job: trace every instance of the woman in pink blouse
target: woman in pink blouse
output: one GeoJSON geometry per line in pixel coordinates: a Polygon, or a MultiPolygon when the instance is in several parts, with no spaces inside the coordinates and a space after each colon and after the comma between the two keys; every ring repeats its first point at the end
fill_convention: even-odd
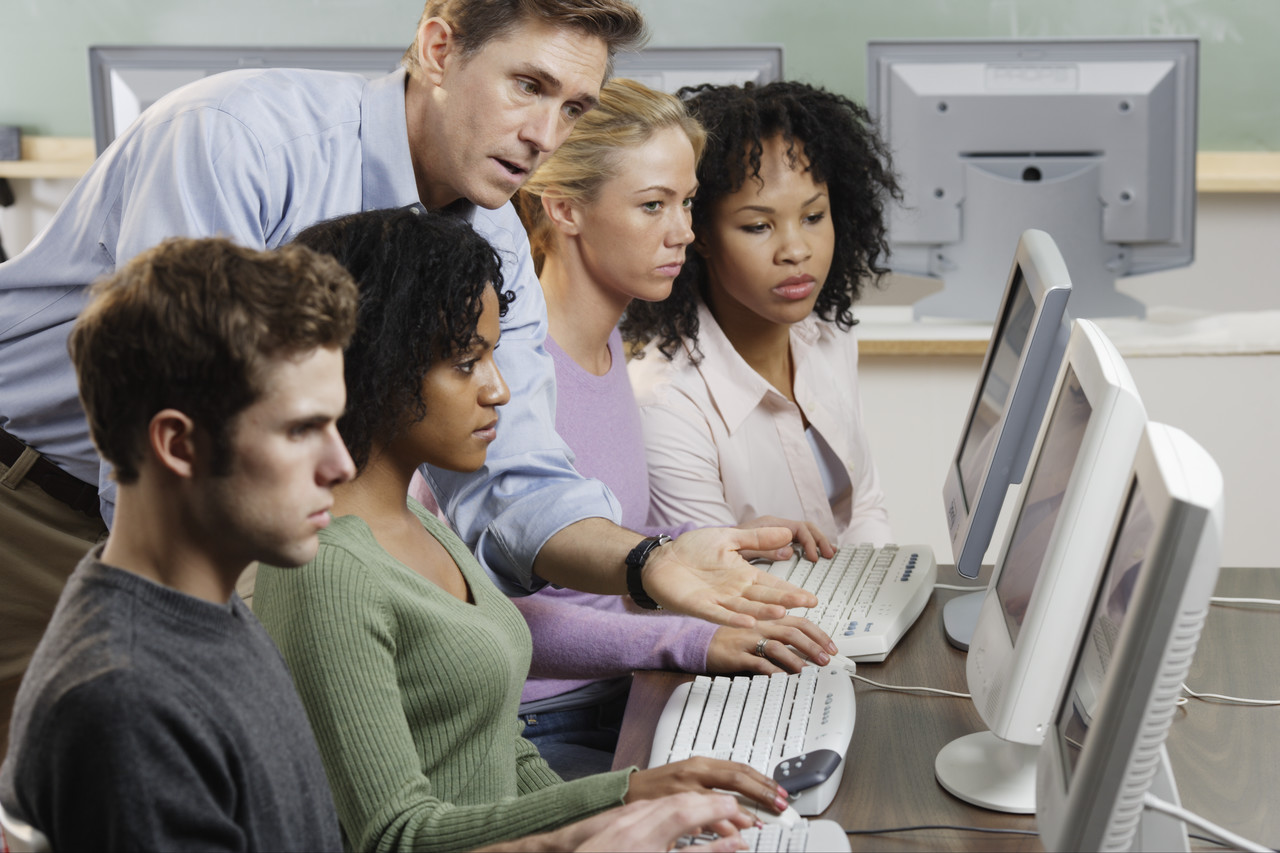
{"type": "Polygon", "coordinates": [[[651,492],[650,524],[690,521],[706,525],[728,525],[759,515],[805,518],[836,543],[884,542],[892,538],[882,492],[863,426],[857,379],[857,346],[852,309],[864,283],[888,271],[880,264],[887,251],[883,213],[885,198],[901,195],[865,109],[846,98],[809,85],[783,81],[759,87],[705,86],[683,93],[687,106],[708,130],[708,144],[698,168],[699,196],[693,212],[694,242],[668,300],[632,304],[621,328],[628,342],[649,342],[628,367],[642,415],[651,492]]]}

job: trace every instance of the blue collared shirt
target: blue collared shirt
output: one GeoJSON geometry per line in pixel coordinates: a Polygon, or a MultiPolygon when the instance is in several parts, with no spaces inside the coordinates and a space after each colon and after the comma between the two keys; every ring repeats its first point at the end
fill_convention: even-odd
{"type": "MultiPolygon", "coordinates": [[[[89,284],[168,236],[224,236],[250,247],[278,247],[315,222],[352,212],[419,204],[406,128],[403,69],[373,81],[352,74],[279,69],[235,71],[209,77],[166,95],[130,126],[94,164],[44,230],[23,253],[0,266],[0,425],[82,480],[98,483],[104,517],[111,523],[116,485],[91,444],[65,343],[72,325],[85,303],[89,284]]],[[[424,468],[424,473],[455,528],[504,590],[514,593],[537,587],[531,564],[547,538],[569,524],[587,517],[621,518],[617,502],[600,482],[581,478],[572,468],[570,452],[554,430],[554,368],[543,346],[547,329],[545,303],[534,272],[526,235],[510,203],[494,211],[470,207],[464,214],[501,254],[506,287],[517,295],[504,321],[497,359],[513,398],[502,410],[498,437],[481,472],[465,475],[424,468]]]]}

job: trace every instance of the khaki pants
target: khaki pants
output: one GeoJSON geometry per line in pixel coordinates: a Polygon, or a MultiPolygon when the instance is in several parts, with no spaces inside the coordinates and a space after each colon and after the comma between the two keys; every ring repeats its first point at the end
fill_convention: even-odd
{"type": "Polygon", "coordinates": [[[9,477],[9,467],[0,463],[0,644],[0,762],[7,753],[11,712],[22,677],[52,615],[65,582],[83,556],[108,533],[103,522],[68,507],[31,482],[9,477]]]}

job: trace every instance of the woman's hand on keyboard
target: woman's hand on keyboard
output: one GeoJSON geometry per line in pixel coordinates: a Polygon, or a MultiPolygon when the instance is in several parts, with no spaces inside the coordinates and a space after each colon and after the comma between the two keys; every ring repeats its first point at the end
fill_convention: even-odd
{"type": "Polygon", "coordinates": [[[830,660],[829,655],[835,653],[836,647],[830,637],[816,625],[803,617],[788,616],[775,620],[758,620],[754,628],[748,629],[721,627],[713,635],[707,651],[706,668],[708,673],[717,674],[751,673],[770,674],[781,671],[797,672],[807,663],[812,662],[824,667],[830,660]],[[757,654],[762,639],[766,641],[763,646],[763,655],[757,654]]]}
{"type": "MultiPolygon", "coordinates": [[[[763,516],[744,522],[739,526],[743,529],[755,529],[763,527],[783,527],[792,531],[792,542],[800,547],[806,559],[815,562],[821,557],[830,558],[835,554],[835,547],[824,533],[814,524],[804,521],[799,521],[772,516],[763,516]]],[[[744,552],[743,556],[748,559],[774,559],[772,552],[756,554],[751,552],[744,552]]]]}
{"type": "Polygon", "coordinates": [[[625,800],[629,803],[684,792],[710,793],[717,790],[738,794],[776,813],[782,813],[789,804],[786,792],[776,781],[747,765],[736,762],[703,757],[696,757],[632,773],[625,800]]]}
{"type": "Polygon", "coordinates": [[[596,821],[603,827],[576,845],[549,848],[584,851],[668,851],[682,837],[709,830],[720,836],[716,841],[689,849],[709,851],[736,851],[745,847],[738,830],[750,827],[753,822],[738,806],[735,798],[719,794],[711,795],[687,792],[651,800],[641,801],[606,812],[578,823],[587,824],[596,821]]]}

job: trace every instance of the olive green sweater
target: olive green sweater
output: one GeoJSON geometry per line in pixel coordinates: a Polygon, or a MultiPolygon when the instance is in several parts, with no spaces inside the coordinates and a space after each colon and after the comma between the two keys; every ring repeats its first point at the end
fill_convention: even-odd
{"type": "Polygon", "coordinates": [[[460,539],[412,499],[409,504],[459,564],[475,604],[462,602],[390,556],[358,516],[340,516],[323,532],[318,556],[297,570],[260,566],[253,607],[286,658],[316,737],[338,811],[345,847],[356,850],[457,850],[544,831],[621,804],[628,785],[628,770],[563,783],[520,734],[517,707],[531,656],[531,638],[521,614],[493,584],[460,539]]]}

